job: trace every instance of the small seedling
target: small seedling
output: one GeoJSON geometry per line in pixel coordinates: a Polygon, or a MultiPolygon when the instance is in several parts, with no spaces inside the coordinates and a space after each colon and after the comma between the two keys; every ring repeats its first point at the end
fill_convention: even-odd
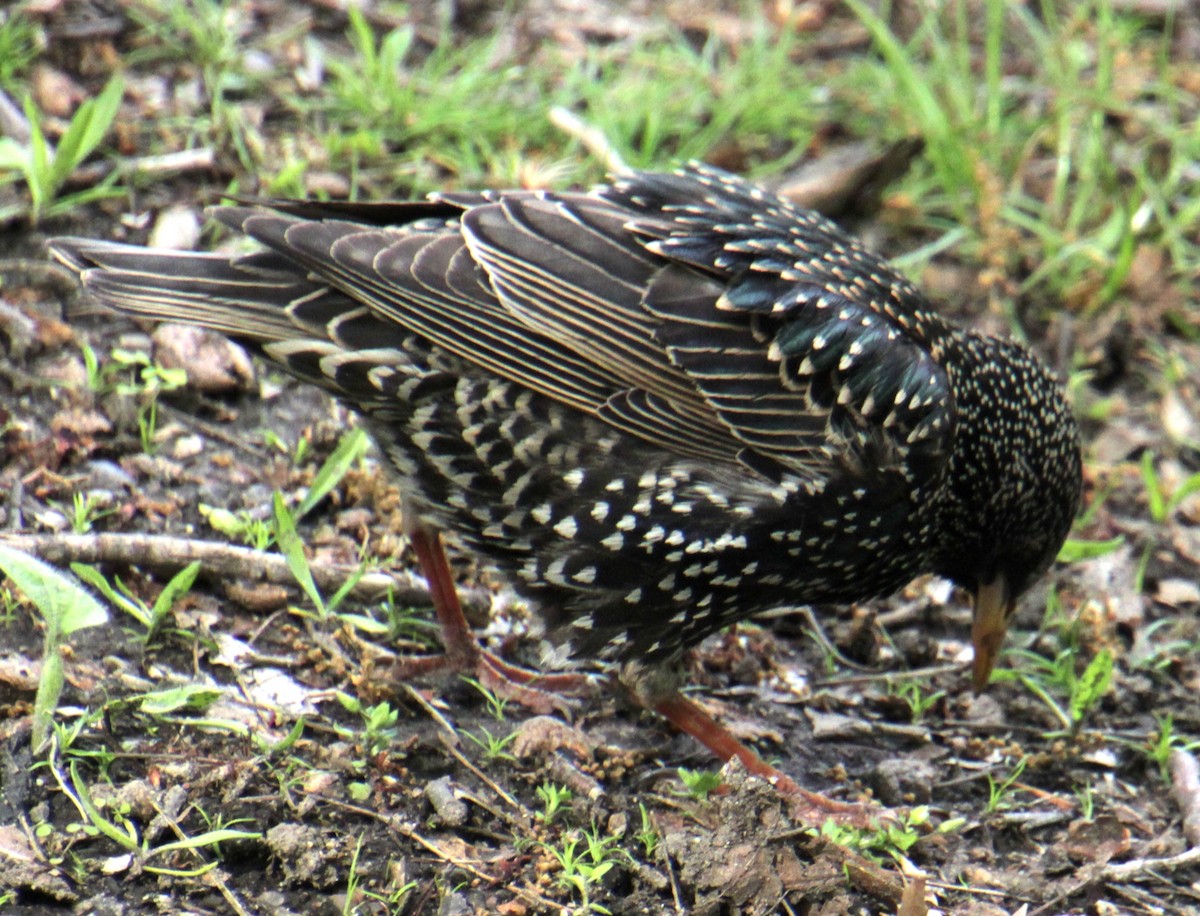
{"type": "Polygon", "coordinates": [[[1076,733],[1090,711],[1111,686],[1114,663],[1112,653],[1107,649],[1103,649],[1093,657],[1081,675],[1076,674],[1077,649],[1069,647],[1064,649],[1052,660],[1028,650],[1012,649],[1009,654],[1026,662],[1026,669],[1020,671],[1008,668],[998,669],[993,677],[997,681],[1016,680],[1043,702],[1066,729],[1076,733]],[[1067,710],[1053,698],[1051,691],[1067,695],[1067,710]]]}
{"type": "Polygon", "coordinates": [[[297,439],[294,448],[289,446],[286,440],[274,431],[267,428],[259,429],[263,444],[268,448],[278,452],[282,455],[287,456],[294,467],[298,467],[303,463],[311,448],[311,440],[308,435],[301,434],[297,439]]]}
{"type": "MultiPolygon", "coordinates": [[[[1160,714],[1155,713],[1155,717],[1158,727],[1154,735],[1143,744],[1134,746],[1156,764],[1164,781],[1170,783],[1170,758],[1173,751],[1179,749],[1190,752],[1200,748],[1200,740],[1188,741],[1175,730],[1174,716],[1170,713],[1160,714]]],[[[1120,743],[1133,744],[1119,738],[1120,743]]]]}
{"type": "Polygon", "coordinates": [[[595,827],[589,832],[585,832],[587,844],[584,850],[579,853],[579,837],[571,837],[565,840],[561,849],[549,846],[545,846],[558,863],[561,871],[557,879],[560,886],[577,893],[580,898],[580,912],[601,914],[605,916],[612,916],[609,909],[591,900],[592,890],[616,864],[609,856],[611,845],[616,842],[616,837],[600,838],[595,827]]]}
{"type": "Polygon", "coordinates": [[[945,696],[945,692],[941,690],[926,694],[921,683],[915,679],[906,679],[891,685],[891,692],[905,702],[909,707],[912,724],[918,724],[927,712],[945,696]]]}
{"type": "Polygon", "coordinates": [[[71,578],[39,560],[0,544],[0,569],[42,615],[45,625],[43,645],[43,668],[35,698],[32,723],[31,745],[36,753],[41,753],[50,735],[53,714],[65,682],[63,647],[68,635],[82,628],[102,625],[108,621],[108,614],[96,599],[71,578]]]}
{"type": "Polygon", "coordinates": [[[92,347],[83,344],[81,348],[86,370],[88,388],[98,395],[113,392],[123,397],[134,398],[139,402],[137,420],[141,447],[146,454],[154,454],[157,449],[158,419],[158,395],[179,389],[187,383],[186,370],[164,367],[155,362],[144,352],[117,348],[111,350],[108,362],[101,366],[92,347]]]}
{"type": "Polygon", "coordinates": [[[117,756],[109,748],[85,749],[78,744],[84,732],[108,716],[108,707],[100,706],[76,718],[69,724],[57,720],[52,723],[54,753],[64,757],[90,760],[98,765],[101,777],[107,779],[109,769],[117,756]]]}
{"type": "Polygon", "coordinates": [[[1168,496],[1165,491],[1154,464],[1155,456],[1150,450],[1142,453],[1140,468],[1146,491],[1148,511],[1155,524],[1161,525],[1168,521],[1182,502],[1190,496],[1200,491],[1200,473],[1192,474],[1168,496]]]}
{"type": "Polygon", "coordinates": [[[570,808],[573,797],[573,793],[568,788],[559,786],[550,782],[545,782],[536,789],[536,793],[543,803],[543,808],[538,815],[543,824],[549,825],[561,814],[570,808]]]}
{"type": "Polygon", "coordinates": [[[698,801],[703,801],[723,783],[719,771],[696,770],[680,767],[677,771],[685,787],[687,796],[698,801]]]}
{"type": "Polygon", "coordinates": [[[1075,792],[1076,799],[1079,803],[1080,811],[1080,815],[1084,821],[1090,822],[1094,819],[1095,809],[1095,800],[1092,788],[1090,784],[1085,784],[1078,787],[1075,792]]]}
{"type": "Polygon", "coordinates": [[[87,342],[81,342],[80,347],[85,367],[85,383],[88,390],[97,395],[105,394],[107,388],[107,382],[102,371],[99,360],[93,348],[87,342]]]}
{"type": "Polygon", "coordinates": [[[155,600],[153,606],[149,606],[123,583],[119,577],[114,577],[115,586],[95,567],[77,563],[70,564],[72,571],[83,580],[98,590],[111,604],[127,613],[140,623],[146,631],[141,637],[147,644],[154,640],[175,604],[189,592],[201,568],[199,561],[195,561],[182,569],[169,580],[155,600]]]}
{"type": "MultiPolygon", "coordinates": [[[[927,828],[930,813],[927,806],[917,806],[906,813],[902,822],[890,822],[872,829],[864,829],[840,825],[831,819],[822,824],[821,834],[838,844],[855,850],[870,858],[877,860],[883,855],[887,855],[898,861],[905,857],[910,849],[926,834],[930,832],[927,828]]],[[[939,824],[935,832],[939,834],[946,834],[955,831],[966,822],[961,818],[952,818],[939,824]]]]}
{"type": "Polygon", "coordinates": [[[493,736],[487,728],[481,726],[479,730],[483,737],[467,732],[462,732],[465,736],[476,744],[482,749],[486,761],[490,763],[497,761],[515,762],[516,758],[505,750],[517,737],[516,730],[503,738],[493,736]]]}
{"type": "Polygon", "coordinates": [[[614,853],[618,853],[631,863],[632,859],[627,852],[619,847],[620,837],[613,835],[603,835],[595,822],[594,822],[582,832],[587,845],[587,854],[593,863],[598,865],[610,860],[610,856],[614,853]]]}
{"type": "MultiPolygon", "coordinates": [[[[409,894],[418,887],[417,881],[409,881],[385,894],[371,890],[362,884],[363,874],[359,867],[359,862],[364,840],[359,835],[350,865],[342,912],[343,916],[357,916],[364,912],[360,898],[365,898],[382,905],[382,912],[398,916],[405,911],[409,894]]],[[[390,866],[387,872],[391,872],[390,866]]],[[[375,908],[370,909],[375,912],[375,908]]]]}
{"type": "Polygon", "coordinates": [[[1085,669],[1082,675],[1072,681],[1070,693],[1069,706],[1073,729],[1077,730],[1087,714],[1098,701],[1108,692],[1112,679],[1114,664],[1112,652],[1105,647],[1094,656],[1085,669]]]}
{"type": "Polygon", "coordinates": [[[234,830],[224,826],[193,837],[188,837],[151,847],[139,834],[136,824],[129,819],[127,806],[112,807],[106,816],[94,802],[84,780],[79,776],[76,760],[69,763],[70,779],[69,786],[56,765],[50,768],[65,797],[74,804],[82,820],[76,828],[90,836],[103,835],[137,857],[141,868],[150,873],[175,877],[196,877],[217,867],[218,861],[205,861],[201,852],[209,848],[219,858],[221,842],[246,839],[255,840],[261,839],[262,833],[234,830]],[[184,870],[148,864],[151,858],[168,855],[188,850],[202,862],[197,868],[184,870]]]}
{"type": "MultiPolygon", "coordinates": [[[[72,174],[102,142],[115,118],[123,96],[124,86],[121,77],[114,77],[96,97],[83,102],[74,115],[55,149],[42,131],[41,124],[43,116],[31,97],[25,99],[24,112],[30,135],[26,146],[11,137],[0,137],[0,180],[4,180],[4,172],[24,178],[30,198],[27,214],[32,223],[68,212],[87,203],[117,194],[114,186],[119,176],[116,170],[98,184],[85,190],[63,196],[58,196],[72,174]]],[[[0,221],[20,215],[16,207],[0,209],[0,221]]]]}
{"type": "Polygon", "coordinates": [[[1007,778],[1000,782],[996,782],[990,773],[986,774],[989,792],[989,798],[985,808],[985,814],[992,814],[1008,804],[1007,797],[1015,784],[1022,774],[1027,764],[1027,758],[1022,757],[1017,763],[1007,778]]]}
{"type": "Polygon", "coordinates": [[[440,647],[438,624],[429,618],[427,609],[396,603],[393,586],[389,585],[381,606],[367,614],[341,612],[337,615],[339,621],[365,634],[370,638],[394,644],[404,641],[416,643],[415,647],[435,651],[440,647]]]}
{"type": "Polygon", "coordinates": [[[508,700],[500,696],[474,678],[467,676],[461,676],[463,680],[478,691],[484,698],[489,714],[498,722],[505,722],[505,710],[508,704],[508,700]]]}
{"type": "Polygon", "coordinates": [[[267,520],[255,517],[250,511],[244,510],[234,513],[222,508],[201,503],[197,507],[201,516],[206,519],[213,529],[227,537],[235,539],[260,551],[267,550],[274,542],[274,533],[271,523],[267,520]]]}
{"type": "Polygon", "coordinates": [[[19,600],[12,590],[5,586],[0,586],[0,622],[7,624],[10,623],[15,619],[16,611],[19,605],[19,600]]]}
{"type": "Polygon", "coordinates": [[[368,756],[374,756],[389,747],[395,739],[399,711],[385,701],[372,705],[364,705],[356,698],[338,690],[336,697],[346,711],[360,715],[365,727],[361,735],[339,728],[339,732],[350,739],[360,739],[368,756]]]}
{"type": "Polygon", "coordinates": [[[1200,638],[1173,638],[1174,633],[1187,632],[1190,636],[1190,629],[1181,618],[1165,617],[1141,628],[1134,648],[1127,658],[1133,670],[1159,671],[1179,663],[1179,659],[1200,655],[1200,638]]]}
{"type": "Polygon", "coordinates": [[[407,638],[418,642],[432,650],[440,646],[439,635],[439,628],[436,622],[430,619],[427,609],[398,604],[395,599],[394,588],[389,584],[382,607],[386,623],[386,633],[390,639],[407,638]]]}
{"type": "Polygon", "coordinates": [[[116,348],[110,352],[114,373],[127,372],[127,378],[116,383],[113,388],[114,392],[121,395],[152,399],[159,394],[178,390],[187,384],[186,370],[178,368],[167,368],[151,360],[147,354],[141,351],[116,348]]]}
{"type": "Polygon", "coordinates": [[[55,501],[49,502],[68,518],[73,532],[80,535],[90,533],[98,520],[115,513],[116,509],[110,506],[110,501],[92,491],[84,493],[77,492],[73,494],[70,508],[55,501]]]}
{"type": "Polygon", "coordinates": [[[639,803],[639,809],[641,817],[641,830],[634,837],[641,844],[647,858],[653,858],[660,842],[660,838],[652,819],[644,804],[639,803]]]}

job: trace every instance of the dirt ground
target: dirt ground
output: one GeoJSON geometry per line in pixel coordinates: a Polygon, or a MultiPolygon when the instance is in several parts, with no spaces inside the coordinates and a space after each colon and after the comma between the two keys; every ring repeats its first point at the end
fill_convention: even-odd
{"type": "MultiPolygon", "coordinates": [[[[224,549],[238,540],[213,528],[213,507],[243,519],[269,520],[273,491],[297,503],[354,420],[326,397],[221,350],[196,352],[194,339],[96,315],[64,320],[73,285],[43,260],[47,233],[144,239],[164,211],[225,189],[221,169],[167,178],[139,194],[136,219],[123,198],[96,202],[36,228],[18,220],[0,229],[0,513],[1,543],[44,556],[58,568],[89,561],[149,605],[198,550],[208,559],[193,587],[172,605],[152,638],[132,614],[111,607],[107,624],[71,634],[53,748],[31,748],[31,714],[43,661],[43,617],[9,590],[0,617],[0,909],[14,913],[470,914],[582,913],[1039,914],[1190,913],[1200,911],[1196,776],[1188,749],[1200,736],[1200,501],[1195,496],[1152,519],[1139,460],[1152,449],[1166,493],[1200,469],[1200,452],[1163,432],[1170,423],[1200,423],[1196,373],[1188,367],[1168,390],[1156,383],[1160,365],[1200,366],[1200,338],[1172,332],[1163,318],[1171,291],[1151,264],[1136,266],[1127,284],[1132,309],[1081,323],[1056,318],[1031,330],[1034,345],[1053,356],[1065,339],[1098,370],[1075,394],[1086,423],[1089,500],[1100,503],[1073,536],[1093,543],[1123,536],[1120,549],[1058,569],[1024,603],[997,680],[979,697],[969,691],[969,610],[962,595],[926,579],[885,602],[754,619],[696,649],[688,679],[701,703],[805,787],[893,809],[891,828],[815,837],[764,784],[727,770],[721,791],[689,790],[678,770],[715,770],[703,748],[620,700],[597,669],[594,693],[547,717],[493,702],[472,684],[445,678],[403,685],[385,676],[389,658],[436,646],[399,523],[399,495],[370,451],[298,525],[327,600],[363,553],[387,562],[331,613],[321,614],[278,561],[224,549]],[[89,386],[83,343],[110,365],[114,350],[150,353],[167,365],[172,350],[234,378],[227,393],[192,384],[158,395],[150,446],[139,431],[149,394],[138,365],[119,374],[139,390],[89,386]],[[1070,697],[1091,660],[1106,651],[1115,660],[1110,687],[1075,716],[1070,697]],[[72,532],[73,499],[91,494],[90,531],[72,532]],[[376,585],[394,574],[392,602],[376,585]]],[[[528,609],[458,556],[457,571],[488,645],[511,658],[536,660],[528,609]]],[[[934,295],[952,294],[962,264],[928,276],[934,295]]],[[[104,81],[48,54],[48,64],[94,90],[104,81]]],[[[322,7],[314,33],[345,31],[339,15],[322,7]]],[[[94,40],[121,54],[123,29],[94,40]]],[[[81,14],[66,3],[60,25],[81,14]]]]}

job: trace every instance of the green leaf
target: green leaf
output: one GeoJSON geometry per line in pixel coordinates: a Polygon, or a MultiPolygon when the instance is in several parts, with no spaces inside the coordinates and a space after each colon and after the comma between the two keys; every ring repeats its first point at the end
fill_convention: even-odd
{"type": "Polygon", "coordinates": [[[1192,475],[1173,492],[1167,503],[1166,510],[1166,515],[1168,516],[1187,498],[1193,494],[1200,491],[1200,473],[1192,475]]]}
{"type": "Polygon", "coordinates": [[[29,153],[29,167],[26,171],[34,217],[39,215],[43,206],[52,195],[52,189],[49,183],[50,173],[48,145],[40,127],[40,115],[31,97],[25,99],[24,111],[30,130],[29,153]]]}
{"type": "Polygon", "coordinates": [[[20,172],[24,176],[31,164],[29,149],[19,143],[10,137],[0,137],[0,171],[9,171],[20,172]]]}
{"type": "Polygon", "coordinates": [[[153,636],[177,600],[190,590],[201,568],[200,561],[194,561],[174,575],[160,593],[153,606],[150,624],[147,635],[148,641],[153,636]]]}
{"type": "Polygon", "coordinates": [[[317,609],[321,616],[325,617],[326,609],[325,603],[315,583],[302,542],[295,528],[295,519],[284,502],[282,495],[277,490],[273,497],[273,511],[276,542],[293,576],[317,609]]]}
{"type": "Polygon", "coordinates": [[[206,832],[193,837],[189,837],[182,840],[166,843],[151,849],[148,855],[152,856],[182,850],[200,849],[206,847],[229,841],[243,839],[258,839],[262,837],[262,833],[224,828],[206,832]]]}
{"type": "Polygon", "coordinates": [[[1114,665],[1112,652],[1106,648],[1097,654],[1088,665],[1072,693],[1070,708],[1071,721],[1078,724],[1087,712],[1107,691],[1111,683],[1114,665]]]}
{"type": "Polygon", "coordinates": [[[31,732],[31,742],[35,752],[40,752],[48,740],[54,713],[65,682],[63,662],[60,650],[65,636],[82,628],[101,625],[108,621],[108,615],[103,606],[74,580],[40,560],[22,552],[0,545],[0,569],[38,610],[46,623],[43,645],[43,667],[35,699],[31,732]]]}
{"type": "Polygon", "coordinates": [[[54,192],[63,185],[72,173],[97,147],[107,133],[117,113],[124,91],[123,81],[119,75],[113,77],[97,97],[81,104],[60,140],[50,175],[50,186],[54,192]]]}
{"type": "Polygon", "coordinates": [[[706,798],[722,784],[722,778],[719,771],[694,770],[682,767],[678,767],[677,771],[690,796],[699,800],[706,798]]]}
{"type": "Polygon", "coordinates": [[[223,691],[215,687],[197,684],[193,684],[145,694],[137,698],[141,711],[149,715],[166,715],[182,711],[204,711],[222,696],[223,691]]]}
{"type": "Polygon", "coordinates": [[[85,783],[78,775],[77,761],[71,760],[69,766],[72,785],[76,793],[77,799],[92,825],[103,834],[127,850],[134,852],[139,851],[139,843],[135,829],[131,823],[125,822],[126,829],[122,830],[101,814],[92,799],[85,783]]]}
{"type": "Polygon", "coordinates": [[[160,875],[172,878],[187,879],[198,878],[219,867],[220,861],[211,861],[192,869],[177,869],[147,865],[142,866],[148,874],[160,875]]]}
{"type": "MultiPolygon", "coordinates": [[[[149,628],[152,622],[149,610],[143,603],[117,591],[102,573],[93,567],[79,563],[72,563],[71,568],[74,573],[97,590],[113,605],[125,611],[135,618],[144,627],[149,628]]],[[[120,579],[116,582],[120,585],[120,579]]]]}
{"type": "Polygon", "coordinates": [[[49,736],[53,720],[53,714],[65,683],[64,661],[56,645],[51,645],[50,634],[48,629],[43,654],[43,666],[36,693],[31,731],[31,745],[35,754],[40,753],[44,748],[49,736]]]}
{"type": "Polygon", "coordinates": [[[369,636],[379,637],[387,635],[390,629],[387,623],[375,619],[366,615],[346,613],[338,614],[338,620],[369,636]]]}
{"type": "Polygon", "coordinates": [[[1114,552],[1124,545],[1125,537],[1119,535],[1111,539],[1099,541],[1068,538],[1064,543],[1057,557],[1057,562],[1068,564],[1104,556],[1114,552]]]}
{"type": "Polygon", "coordinates": [[[108,621],[108,614],[102,605],[73,579],[40,560],[22,552],[0,545],[0,569],[41,613],[48,626],[58,634],[64,636],[83,628],[102,625],[108,621]]]}
{"type": "Polygon", "coordinates": [[[296,518],[302,518],[339,484],[346,474],[362,457],[369,447],[369,441],[363,429],[356,428],[343,436],[335,450],[322,465],[315,476],[311,486],[296,510],[296,518]]]}
{"type": "Polygon", "coordinates": [[[1161,483],[1154,465],[1154,454],[1149,451],[1144,451],[1141,458],[1141,471],[1145,485],[1149,513],[1153,521],[1160,524],[1165,518],[1167,513],[1166,502],[1161,489],[1161,483]]]}
{"type": "Polygon", "coordinates": [[[199,504],[198,510],[200,514],[214,530],[229,537],[240,537],[245,529],[245,523],[238,516],[226,509],[205,504],[199,504]]]}
{"type": "Polygon", "coordinates": [[[358,584],[368,570],[365,562],[359,565],[354,571],[338,588],[327,602],[327,609],[331,612],[337,609],[345,599],[358,584]]]}
{"type": "Polygon", "coordinates": [[[306,719],[302,715],[296,722],[288,734],[278,742],[273,744],[257,733],[252,733],[250,737],[258,749],[269,756],[274,756],[285,752],[291,749],[303,734],[306,726],[306,719]]]}

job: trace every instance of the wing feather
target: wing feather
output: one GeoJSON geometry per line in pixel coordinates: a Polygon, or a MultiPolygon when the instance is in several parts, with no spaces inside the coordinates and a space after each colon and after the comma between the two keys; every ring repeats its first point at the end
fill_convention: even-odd
{"type": "Polygon", "coordinates": [[[220,221],[260,241],[267,251],[243,257],[155,252],[68,239],[55,250],[103,301],[138,315],[196,321],[264,347],[302,369],[328,371],[350,380],[355,358],[383,372],[388,355],[420,342],[430,349],[562,402],[671,453],[779,478],[788,473],[815,487],[845,474],[902,477],[938,473],[951,449],[956,405],[939,352],[945,327],[911,283],[820,215],[793,206],[755,186],[702,165],[665,175],[635,173],[589,195],[522,191],[442,194],[425,203],[339,204],[284,201],[261,207],[222,207],[213,211],[220,221]]]}

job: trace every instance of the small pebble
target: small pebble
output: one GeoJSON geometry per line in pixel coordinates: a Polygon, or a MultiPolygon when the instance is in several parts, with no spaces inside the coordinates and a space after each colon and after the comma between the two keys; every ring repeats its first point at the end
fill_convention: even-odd
{"type": "Polygon", "coordinates": [[[201,225],[200,217],[193,208],[186,206],[171,206],[160,213],[148,238],[148,247],[160,249],[183,250],[194,250],[200,241],[201,225]]]}

